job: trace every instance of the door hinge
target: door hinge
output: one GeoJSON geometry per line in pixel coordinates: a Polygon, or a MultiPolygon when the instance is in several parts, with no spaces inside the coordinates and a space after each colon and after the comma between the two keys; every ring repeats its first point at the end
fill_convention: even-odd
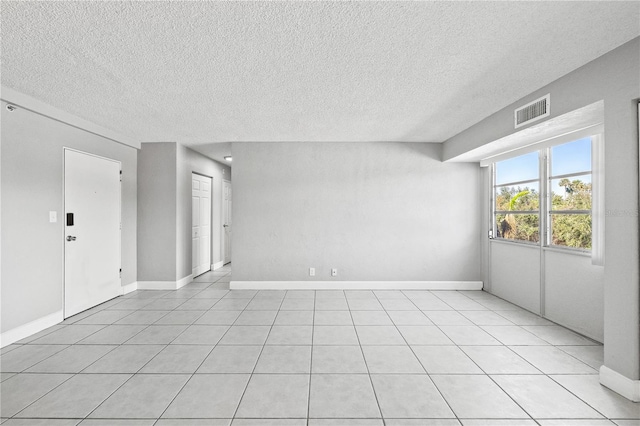
{"type": "Polygon", "coordinates": [[[119,276],[121,279],[122,275],[122,270],[120,267],[119,272],[119,276]]]}
{"type": "Polygon", "coordinates": [[[120,180],[122,183],[122,170],[119,171],[120,176],[120,180]]]}

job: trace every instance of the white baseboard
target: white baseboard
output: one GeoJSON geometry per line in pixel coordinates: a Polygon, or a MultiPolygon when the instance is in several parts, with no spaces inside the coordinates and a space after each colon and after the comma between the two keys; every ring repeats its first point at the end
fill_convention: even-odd
{"type": "Polygon", "coordinates": [[[185,277],[184,277],[176,282],[176,287],[174,288],[178,289],[193,281],[193,276],[192,274],[185,277]]]}
{"type": "Polygon", "coordinates": [[[224,261],[220,261],[211,265],[212,270],[216,270],[222,268],[224,265],[224,261]]]}
{"type": "Polygon", "coordinates": [[[191,274],[177,281],[137,281],[137,290],[175,290],[180,288],[184,286],[192,281],[193,275],[191,274]]]}
{"type": "Polygon", "coordinates": [[[604,386],[610,389],[624,397],[634,402],[640,402],[640,380],[636,380],[630,379],[615,371],[603,365],[600,368],[599,373],[600,383],[604,386]]]}
{"type": "Polygon", "coordinates": [[[230,281],[230,289],[271,290],[381,290],[482,290],[482,281],[230,281]]]}
{"type": "Polygon", "coordinates": [[[176,290],[176,281],[138,281],[138,290],[176,290]]]}
{"type": "Polygon", "coordinates": [[[122,295],[125,295],[138,289],[138,282],[135,282],[122,286],[122,295]]]}
{"type": "Polygon", "coordinates": [[[23,325],[7,331],[1,334],[0,335],[0,347],[4,347],[9,345],[59,323],[63,321],[63,311],[61,310],[56,312],[35,320],[23,325]]]}

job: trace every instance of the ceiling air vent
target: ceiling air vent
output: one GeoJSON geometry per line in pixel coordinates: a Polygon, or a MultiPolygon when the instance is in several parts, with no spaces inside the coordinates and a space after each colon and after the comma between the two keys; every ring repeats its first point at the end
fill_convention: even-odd
{"type": "Polygon", "coordinates": [[[539,98],[519,108],[514,111],[515,128],[517,128],[530,123],[541,119],[550,115],[550,94],[547,94],[546,96],[539,98]]]}

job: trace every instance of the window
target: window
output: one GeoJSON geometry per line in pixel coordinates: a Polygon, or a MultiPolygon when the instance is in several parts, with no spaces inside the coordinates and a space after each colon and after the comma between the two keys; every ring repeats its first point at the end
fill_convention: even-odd
{"type": "Polygon", "coordinates": [[[539,180],[539,163],[538,152],[532,153],[495,163],[494,184],[494,218],[495,234],[498,238],[534,242],[539,242],[540,203],[539,180]]]}
{"type": "Polygon", "coordinates": [[[572,142],[556,145],[498,162],[493,163],[493,233],[497,238],[550,246],[565,247],[590,251],[592,244],[592,137],[586,137],[572,142]]]}
{"type": "Polygon", "coordinates": [[[549,192],[547,245],[553,246],[563,246],[584,249],[591,249],[592,243],[592,218],[591,214],[592,202],[592,185],[591,172],[592,168],[591,153],[591,138],[586,138],[549,148],[548,194],[549,192]]]}

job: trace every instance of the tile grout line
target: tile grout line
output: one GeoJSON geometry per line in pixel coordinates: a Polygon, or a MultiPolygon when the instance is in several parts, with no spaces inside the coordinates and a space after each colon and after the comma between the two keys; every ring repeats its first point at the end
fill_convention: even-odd
{"type": "MultiPolygon", "coordinates": [[[[148,325],[130,338],[119,344],[117,346],[114,350],[109,352],[110,353],[114,351],[120,347],[130,346],[134,346],[134,344],[129,345],[125,345],[127,341],[131,340],[133,338],[148,328],[155,323],[168,315],[172,312],[178,311],[178,307],[187,302],[186,301],[171,310],[165,315],[157,320],[157,321],[153,323],[148,325]]],[[[172,343],[170,342],[166,344],[159,343],[157,344],[148,344],[150,345],[165,346],[153,356],[137,370],[133,374],[139,374],[141,370],[145,367],[150,363],[172,343]]],[[[192,325],[194,325],[197,320],[204,315],[208,311],[204,311],[193,323],[189,324],[165,324],[168,325],[186,325],[187,327],[183,332],[179,334],[176,338],[183,333],[192,325]]],[[[99,359],[95,361],[84,369],[83,371],[103,358],[109,354],[105,354],[104,356],[99,359]]],[[[107,373],[83,373],[86,374],[109,374],[107,373]]],[[[164,298],[161,296],[154,300],[159,300],[164,298]]],[[[138,312],[142,309],[135,310],[131,313],[138,312]]],[[[186,298],[187,301],[193,298],[193,296],[190,298],[186,298]]],[[[144,325],[142,324],[129,324],[132,325],[144,325]]],[[[118,325],[113,323],[109,325],[118,325]]],[[[128,299],[135,299],[135,297],[131,297],[133,298],[128,299]]],[[[172,300],[171,297],[167,299],[172,300]]],[[[120,324],[123,325],[128,325],[126,324],[120,324]]],[[[118,374],[117,372],[113,374],[118,374]]],[[[196,293],[193,295],[197,294],[199,293],[196,293]]],[[[145,344],[140,344],[143,345],[145,344]]],[[[126,374],[128,373],[123,373],[126,374]]]]}
{"type": "Polygon", "coordinates": [[[589,407],[606,419],[611,420],[610,417],[605,414],[592,405],[587,401],[581,398],[576,394],[572,391],[554,379],[551,375],[545,374],[546,377],[554,383],[566,390],[568,392],[580,401],[582,402],[589,407]]]}
{"type": "MultiPolygon", "coordinates": [[[[536,423],[539,424],[539,423],[520,403],[516,401],[514,397],[504,389],[494,380],[492,376],[488,374],[478,365],[481,371],[483,371],[484,375],[490,380],[510,399],[532,420],[536,423]]],[[[518,356],[520,356],[508,346],[503,343],[489,333],[487,333],[496,339],[502,345],[499,345],[508,349],[512,352],[518,356]]],[[[464,351],[460,346],[454,342],[454,343],[463,353],[464,351]]],[[[539,370],[525,359],[525,361],[531,365],[538,370],[539,370]]],[[[486,308],[493,313],[494,311],[488,307],[486,308]]],[[[470,357],[468,358],[475,363],[475,361],[470,357]]],[[[473,324],[479,327],[479,325],[473,324]]]]}
{"type": "MultiPolygon", "coordinates": [[[[594,368],[588,364],[584,361],[578,358],[572,354],[565,351],[559,346],[591,346],[593,345],[557,345],[550,342],[541,337],[536,335],[532,332],[524,328],[524,325],[514,323],[509,319],[501,315],[496,311],[484,305],[479,301],[474,300],[469,298],[487,308],[488,311],[497,315],[514,325],[504,325],[504,327],[510,327],[514,326],[522,330],[527,333],[531,334],[535,337],[545,341],[548,345],[508,345],[504,343],[499,339],[491,334],[491,333],[484,329],[484,326],[489,326],[491,325],[482,325],[474,323],[476,325],[482,328],[483,330],[502,343],[503,346],[510,350],[513,354],[517,356],[532,367],[538,371],[542,374],[546,374],[541,370],[526,359],[524,358],[512,349],[512,346],[549,346],[554,347],[571,356],[580,362],[592,368],[594,368]]],[[[507,301],[489,293],[490,295],[508,303],[512,303],[507,301]]],[[[552,322],[539,315],[532,313],[530,313],[550,322],[552,322]]],[[[459,312],[464,316],[468,318],[463,312],[459,312]]],[[[594,344],[593,347],[599,346],[594,344]]],[[[545,327],[544,325],[540,327],[545,327]]],[[[587,337],[583,336],[579,335],[582,337],[587,337]]]]}
{"type": "MultiPolygon", "coordinates": [[[[179,395],[193,378],[196,374],[197,371],[211,354],[217,345],[217,341],[211,348],[207,354],[200,363],[189,376],[189,377],[175,395],[162,412],[157,418],[154,425],[161,419],[164,414],[179,395]]],[[[173,341],[168,344],[145,364],[145,365],[138,370],[138,372],[148,365],[161,353],[167,348],[181,335],[192,325],[194,325],[195,321],[190,325],[188,325],[186,329],[176,337],[173,341]]],[[[220,338],[218,342],[223,338],[231,327],[230,325],[225,332],[220,338]]],[[[211,308],[208,310],[203,312],[198,319],[203,316],[207,312],[209,312],[211,308]]],[[[212,307],[216,305],[222,298],[215,302],[212,307]]]]}
{"type": "MultiPolygon", "coordinates": [[[[383,309],[391,321],[397,331],[403,339],[408,347],[410,349],[416,360],[424,370],[426,375],[451,412],[455,417],[458,423],[462,424],[458,415],[453,409],[450,404],[432,379],[430,374],[422,363],[412,347],[399,329],[392,317],[388,313],[385,307],[379,300],[378,296],[374,291],[374,296],[377,298],[383,309]]],[[[404,297],[410,301],[423,315],[428,318],[418,307],[411,298],[407,297],[401,289],[400,291],[404,297]]],[[[438,328],[441,332],[446,335],[445,333],[438,328]]],[[[434,322],[429,319],[432,323],[434,322]]]]}
{"type": "MultiPolygon", "coordinates": [[[[531,419],[535,421],[533,422],[539,423],[532,417],[530,413],[521,406],[511,395],[507,392],[489,375],[485,373],[484,375],[490,380],[510,399],[531,419]]],[[[453,342],[457,348],[463,352],[464,354],[464,352],[456,342],[453,342]]],[[[501,345],[499,346],[502,346],[507,347],[507,346],[497,339],[496,339],[501,345]]],[[[483,373],[484,373],[484,370],[478,366],[483,373]]],[[[471,361],[475,363],[470,357],[468,357],[471,361]]],[[[486,308],[490,310],[488,307],[486,308]]],[[[475,325],[478,327],[480,326],[475,325]]]]}
{"type": "MultiPolygon", "coordinates": [[[[142,328],[139,332],[132,336],[128,339],[121,343],[113,345],[115,347],[109,351],[96,360],[94,361],[78,373],[71,373],[71,377],[64,381],[41,397],[31,403],[22,409],[17,414],[23,411],[34,403],[38,401],[45,396],[49,394],[77,375],[82,374],[95,374],[93,373],[81,373],[86,369],[111,353],[119,347],[124,346],[128,346],[125,343],[153,325],[158,325],[157,322],[168,315],[172,312],[181,310],[177,309],[180,305],[179,305],[174,308],[161,317],[157,319],[155,323],[149,324],[145,327],[142,328]]],[[[146,363],[138,371],[134,373],[119,387],[115,390],[102,401],[92,412],[92,413],[109,398],[123,386],[134,376],[138,374],[141,369],[154,359],[163,351],[168,347],[181,335],[189,328],[195,324],[202,316],[211,311],[214,306],[224,298],[224,296],[221,298],[216,300],[212,306],[206,310],[203,311],[197,319],[192,322],[188,324],[175,324],[178,325],[186,325],[186,328],[180,333],[168,344],[163,345],[164,347],[146,363]]],[[[313,362],[314,333],[316,325],[315,321],[316,313],[316,301],[314,296],[314,303],[312,313],[312,325],[311,348],[311,353],[309,378],[309,388],[307,414],[307,424],[309,423],[310,417],[311,387],[311,382],[313,374],[312,368],[313,362]]],[[[375,387],[373,387],[372,376],[369,370],[368,365],[364,356],[363,347],[360,340],[355,324],[353,317],[353,312],[350,305],[348,303],[348,299],[344,298],[346,299],[348,309],[352,324],[358,340],[358,344],[361,350],[362,355],[365,362],[370,380],[371,385],[375,395],[377,404],[381,414],[382,414],[380,404],[378,400],[377,395],[375,391],[375,387]]],[[[204,362],[210,355],[215,348],[222,339],[229,331],[233,325],[236,325],[239,317],[244,313],[251,302],[260,293],[257,291],[247,304],[244,309],[242,309],[240,314],[227,329],[223,335],[211,349],[200,364],[196,370],[201,367],[204,362]]],[[[555,383],[580,401],[584,402],[586,406],[591,408],[599,414],[602,414],[588,403],[580,398],[568,389],[551,377],[551,374],[543,373],[535,376],[547,376],[554,383],[555,383]]],[[[248,387],[248,385],[252,377],[256,374],[255,371],[261,355],[266,345],[266,339],[264,343],[263,343],[261,351],[256,361],[256,365],[254,365],[253,372],[249,375],[249,379],[241,397],[236,408],[236,414],[240,404],[248,387]]],[[[150,304],[144,305],[140,308],[133,310],[128,314],[118,320],[123,319],[138,312],[146,312],[144,311],[152,312],[153,310],[148,310],[142,309],[146,306],[150,305],[156,301],[165,299],[165,297],[160,296],[162,297],[152,298],[151,297],[152,301],[148,303],[150,304]]],[[[78,320],[78,321],[64,326],[65,328],[74,325],[90,325],[88,324],[77,324],[77,322],[81,321],[86,318],[90,318],[92,316],[101,312],[112,310],[118,310],[116,309],[109,309],[109,307],[116,307],[117,303],[109,306],[83,318],[78,320]]],[[[395,320],[393,320],[389,314],[390,310],[389,312],[382,304],[382,311],[384,311],[387,316],[391,318],[391,322],[402,337],[405,342],[409,347],[412,351],[415,357],[418,358],[413,351],[413,347],[409,345],[404,336],[399,330],[398,326],[395,320]]],[[[544,345],[544,347],[553,347],[559,349],[563,353],[568,355],[580,362],[582,364],[584,364],[590,367],[586,362],[567,352],[560,348],[559,346],[564,346],[562,345],[555,345],[547,341],[548,345],[544,345]]],[[[267,335],[267,340],[274,327],[277,317],[282,310],[283,303],[286,299],[286,292],[285,295],[280,302],[278,310],[276,312],[276,317],[271,324],[269,332],[267,335]]],[[[190,374],[189,378],[167,406],[163,412],[164,413],[177,397],[183,390],[186,385],[192,380],[196,373],[195,371],[190,374]]],[[[60,345],[63,346],[67,346],[67,347],[57,352],[42,360],[41,360],[26,369],[34,367],[33,366],[38,364],[73,346],[79,346],[78,341],[69,345],[60,345]]],[[[483,375],[488,376],[498,387],[501,391],[505,393],[513,400],[510,394],[508,393],[497,384],[493,378],[472,359],[471,360],[472,362],[479,367],[479,368],[483,373],[483,375]]],[[[212,283],[208,286],[201,288],[199,292],[193,294],[188,300],[196,299],[195,295],[207,290],[208,289],[214,289],[210,286],[212,286],[218,281],[224,278],[224,276],[218,279],[217,281],[212,283]]],[[[510,352],[522,359],[528,364],[531,365],[529,361],[523,358],[518,354],[513,351],[512,347],[506,345],[498,339],[500,346],[505,347],[510,350],[510,352]]],[[[59,373],[46,373],[28,372],[24,370],[13,375],[7,378],[9,379],[16,375],[43,374],[61,374],[59,373]]],[[[464,294],[461,295],[475,302],[480,304],[486,308],[488,312],[491,312],[502,317],[499,313],[488,307],[464,294]]],[[[110,325],[115,325],[115,323],[111,323],[106,325],[102,328],[88,335],[80,340],[83,340],[96,333],[104,329],[110,325]]],[[[481,325],[477,324],[472,320],[473,325],[483,330],[487,333],[493,337],[490,333],[485,330],[481,325]]],[[[452,310],[469,319],[464,313],[452,307],[452,310]]],[[[518,324],[513,325],[529,333],[533,334],[533,333],[523,328],[523,326],[518,324]]],[[[17,346],[18,347],[36,344],[32,342],[28,342],[17,346]]],[[[463,351],[464,352],[463,348],[454,342],[452,342],[454,346],[463,351]]],[[[564,345],[566,346],[590,346],[597,347],[597,345],[579,345],[564,345]]],[[[524,411],[528,415],[529,415],[526,410],[524,410],[514,399],[514,403],[524,411]]],[[[434,296],[437,298],[447,305],[448,305],[446,301],[437,296],[434,296]]],[[[426,317],[426,313],[418,308],[418,312],[419,312],[426,317]]],[[[538,346],[536,345],[511,345],[514,346],[538,346]]],[[[414,305],[416,305],[415,301],[412,299],[408,300],[414,305]]],[[[379,299],[374,291],[374,295],[379,304],[379,299]]],[[[131,297],[124,300],[135,300],[136,298],[131,297]]],[[[433,325],[442,332],[437,324],[434,323],[433,325]]],[[[48,333],[35,340],[37,340],[46,336],[51,333],[48,333]]],[[[537,424],[540,424],[536,419],[531,420],[537,424]]],[[[138,324],[119,324],[122,325],[129,325],[133,326],[138,324]]],[[[160,417],[156,418],[156,422],[160,420],[162,413],[160,417]]],[[[586,376],[590,376],[593,374],[583,374],[586,376]]],[[[108,373],[94,373],[97,374],[110,374],[108,373]]],[[[508,318],[504,317],[506,321],[510,321],[508,318]]],[[[532,368],[539,370],[534,366],[532,365],[532,368]]],[[[565,375],[563,372],[557,375],[565,375]]],[[[604,419],[609,417],[603,415],[604,419]]],[[[427,376],[432,376],[428,373],[427,371],[427,376]]],[[[165,325],[174,325],[172,324],[162,324],[165,325]]],[[[381,421],[385,422],[384,417],[381,421]]],[[[215,287],[215,289],[220,289],[219,287],[215,287]]],[[[346,294],[343,290],[343,296],[346,294]]],[[[449,403],[443,397],[446,403],[449,403]]],[[[488,346],[486,345],[477,345],[480,346],[488,346]]],[[[406,295],[403,296],[407,299],[406,295]]],[[[425,371],[427,370],[422,366],[425,371]]],[[[121,374],[119,373],[112,373],[115,374],[121,374]]],[[[169,294],[166,291],[165,294],[169,294]]],[[[59,330],[56,330],[51,332],[54,332],[59,330]]],[[[167,374],[173,374],[172,372],[167,374]]],[[[570,375],[576,375],[575,373],[570,375]]],[[[436,389],[440,390],[436,386],[436,389]]],[[[207,298],[201,298],[204,299],[209,299],[207,298]]],[[[292,345],[295,346],[300,346],[298,345],[292,345]]],[[[496,346],[494,345],[488,345],[491,346],[496,346]]],[[[227,290],[227,295],[229,292],[227,290]]],[[[492,295],[491,295],[493,297],[497,297],[492,295]]],[[[6,353],[13,352],[10,351],[6,353]]]]}
{"type": "MultiPolygon", "coordinates": [[[[123,373],[126,374],[130,374],[130,377],[112,392],[107,396],[87,415],[83,418],[85,419],[89,418],[90,415],[94,412],[107,400],[133,378],[137,375],[142,373],[139,372],[169,346],[170,346],[171,342],[167,343],[169,344],[158,344],[158,346],[164,346],[161,350],[142,366],[135,372],[131,374],[132,373],[123,373]]],[[[140,332],[135,334],[135,335],[121,343],[116,347],[120,347],[125,346],[125,343],[144,331],[145,330],[152,326],[154,324],[150,324],[144,328],[140,330],[140,332]]],[[[184,388],[190,379],[190,377],[185,383],[178,393],[184,388]]],[[[139,312],[143,309],[138,309],[132,312],[132,314],[136,312],[139,312]]],[[[137,324],[119,324],[124,326],[129,325],[139,325],[137,324]]],[[[184,331],[183,332],[179,334],[176,338],[189,328],[188,324],[184,331]]],[[[99,373],[84,373],[87,374],[101,374],[99,373]]],[[[163,297],[158,297],[160,298],[155,298],[155,300],[159,300],[163,297]]],[[[158,321],[165,316],[169,314],[167,312],[167,314],[157,320],[158,321]]],[[[171,309],[170,312],[176,310],[175,307],[172,311],[171,309]]],[[[114,348],[113,350],[108,353],[110,353],[117,348],[114,348]]],[[[95,362],[90,365],[92,365],[99,360],[96,360],[95,362]]],[[[112,373],[115,374],[122,374],[120,373],[112,373]]],[[[129,298],[132,299],[136,299],[134,298],[129,298]]],[[[150,345],[154,345],[156,344],[152,344],[150,345]]],[[[128,346],[132,346],[134,345],[130,345],[128,346]]],[[[146,306],[145,304],[143,307],[146,306]]],[[[88,368],[87,366],[85,369],[88,368]]],[[[115,324],[110,324],[113,325],[115,324]]],[[[106,353],[105,356],[107,355],[106,353]]],[[[81,373],[76,373],[79,374],[81,373]]]]}
{"type": "Polygon", "coordinates": [[[345,301],[347,304],[348,309],[353,325],[354,332],[358,341],[358,346],[362,355],[365,366],[367,370],[367,374],[374,396],[380,414],[380,418],[382,421],[383,425],[386,425],[386,422],[384,418],[377,393],[374,386],[373,381],[371,374],[364,351],[361,344],[359,335],[354,321],[352,312],[348,304],[348,300],[346,300],[346,293],[345,296],[345,301]]]}
{"type": "MultiPolygon", "coordinates": [[[[189,327],[195,323],[195,320],[193,324],[187,325],[187,327],[177,336],[162,349],[138,370],[127,382],[133,377],[138,374],[142,374],[140,373],[139,373],[142,369],[148,365],[161,353],[167,348],[171,345],[172,342],[176,340],[179,336],[183,334],[189,327]]],[[[157,417],[154,423],[154,424],[158,422],[162,416],[177,397],[190,381],[195,374],[196,370],[197,371],[197,367],[194,371],[185,382],[178,392],[176,394],[174,397],[165,408],[158,418],[157,417]]],[[[203,360],[198,367],[199,368],[213,350],[214,349],[216,345],[213,345],[213,346],[207,355],[208,356],[205,356],[203,360]]],[[[212,305],[212,307],[202,313],[198,319],[207,312],[221,300],[223,299],[221,298],[212,305]]],[[[92,412],[96,410],[101,405],[109,398],[107,398],[101,402],[92,412]]],[[[187,299],[188,300],[192,300],[196,294],[198,294],[205,290],[204,289],[199,292],[194,294],[192,297],[187,299]]],[[[181,304],[172,310],[173,311],[177,310],[177,307],[181,306],[182,304],[181,304]]],[[[122,386],[117,389],[119,389],[123,386],[125,385],[123,384],[122,386]]],[[[108,396],[114,395],[112,394],[108,396]]],[[[191,281],[194,282],[196,281],[191,281]]],[[[158,321],[160,320],[159,318],[158,321]]],[[[87,418],[89,417],[88,415],[87,418]]]]}
{"type": "MultiPolygon", "coordinates": [[[[94,408],[92,411],[83,418],[87,419],[101,406],[112,396],[119,390],[135,377],[136,375],[140,374],[139,372],[154,359],[170,345],[170,343],[165,345],[160,351],[142,366],[125,381],[122,385],[118,387],[105,398],[98,404],[94,408]]],[[[161,415],[165,413],[164,412],[186,385],[190,381],[190,377],[185,383],[167,406],[161,415]]],[[[119,345],[123,347],[125,343],[132,338],[138,335],[138,333],[119,345]]],[[[140,333],[145,330],[152,325],[149,326],[140,331],[140,333]]],[[[158,422],[159,416],[154,423],[154,424],[158,422]]]]}
{"type": "Polygon", "coordinates": [[[314,347],[315,325],[315,318],[316,296],[316,292],[317,291],[313,290],[314,299],[313,306],[312,316],[311,335],[311,353],[309,375],[309,385],[308,396],[306,425],[309,426],[310,413],[311,397],[312,376],[313,372],[313,359],[314,347]]]}
{"type": "MultiPolygon", "coordinates": [[[[259,353],[254,366],[248,380],[240,397],[237,405],[232,416],[232,423],[236,417],[241,404],[244,397],[254,375],[261,356],[263,352],[267,342],[270,334],[274,326],[275,321],[275,317],[274,320],[264,341],[261,349],[259,353]]],[[[257,290],[253,297],[251,301],[258,295],[260,290],[257,290]]],[[[278,313],[280,307],[284,301],[284,297],[279,304],[278,313]]],[[[247,303],[247,308],[249,305],[247,303]]],[[[277,319],[277,313],[276,316],[277,319]]]]}
{"type": "MultiPolygon", "coordinates": [[[[153,356],[145,363],[135,372],[132,374],[141,374],[140,371],[155,359],[161,353],[176,339],[188,329],[193,323],[191,324],[187,324],[185,329],[180,333],[171,341],[165,344],[161,343],[139,344],[142,345],[147,345],[151,346],[154,345],[161,346],[165,346],[153,356]]],[[[178,305],[178,306],[161,317],[153,323],[148,325],[137,333],[118,345],[118,347],[132,346],[136,345],[134,344],[126,345],[126,341],[127,342],[149,328],[162,318],[166,317],[169,313],[177,310],[177,308],[183,304],[178,305]]],[[[110,325],[124,325],[122,326],[131,325],[144,325],[142,324],[116,324],[114,323],[110,325]]],[[[168,325],[185,325],[183,324],[165,324],[168,325]]],[[[85,373],[88,374],[100,374],[98,373],[85,373]]],[[[142,309],[139,309],[133,312],[138,312],[142,309]]],[[[92,365],[100,360],[96,360],[92,365]]],[[[155,300],[161,299],[163,297],[160,297],[155,300]]],[[[204,315],[205,312],[200,316],[204,315]]],[[[89,366],[84,369],[91,367],[89,366]]],[[[186,299],[190,300],[191,298],[186,299]]]]}
{"type": "Polygon", "coordinates": [[[27,409],[38,401],[40,400],[53,391],[61,386],[65,383],[72,379],[75,375],[76,374],[71,374],[70,377],[63,381],[59,384],[51,389],[40,397],[36,399],[17,412],[11,416],[6,418],[9,419],[20,419],[16,416],[19,414],[23,411],[27,409]]]}
{"type": "MultiPolygon", "coordinates": [[[[59,384],[48,391],[38,398],[34,400],[17,412],[12,416],[7,418],[8,419],[18,418],[16,416],[58,388],[78,375],[85,369],[116,349],[130,339],[128,339],[119,344],[115,344],[113,349],[102,356],[79,372],[75,373],[48,373],[51,374],[68,374],[71,376],[59,384]]],[[[47,360],[55,355],[76,345],[81,341],[95,334],[113,324],[108,324],[101,328],[71,344],[63,344],[67,347],[33,364],[10,377],[17,376],[21,374],[41,374],[35,372],[27,373],[26,370],[33,367],[38,364],[47,360]]],[[[137,373],[133,373],[121,386],[118,387],[89,413],[89,415],[95,411],[105,401],[133,377],[137,373]]],[[[60,330],[55,330],[50,333],[45,334],[37,339],[25,343],[19,346],[37,345],[36,341],[55,332],[60,330]]],[[[99,312],[107,310],[109,306],[114,306],[118,304],[113,304],[101,309],[94,313],[78,320],[80,321],[94,315],[99,312]]],[[[64,326],[64,328],[75,325],[84,325],[82,324],[76,324],[78,321],[64,326]]],[[[140,333],[150,326],[148,326],[143,328],[131,338],[140,333]]],[[[131,312],[131,314],[140,310],[139,308],[131,312]]],[[[56,344],[46,345],[49,346],[59,346],[56,344]]],[[[106,346],[112,346],[108,344],[103,344],[106,346]]],[[[109,303],[111,300],[102,303],[109,303]]],[[[91,324],[83,324],[86,325],[93,325],[91,324]]],[[[89,417],[87,415],[83,418],[89,417]]],[[[94,309],[94,307],[88,309],[94,309]]]]}

